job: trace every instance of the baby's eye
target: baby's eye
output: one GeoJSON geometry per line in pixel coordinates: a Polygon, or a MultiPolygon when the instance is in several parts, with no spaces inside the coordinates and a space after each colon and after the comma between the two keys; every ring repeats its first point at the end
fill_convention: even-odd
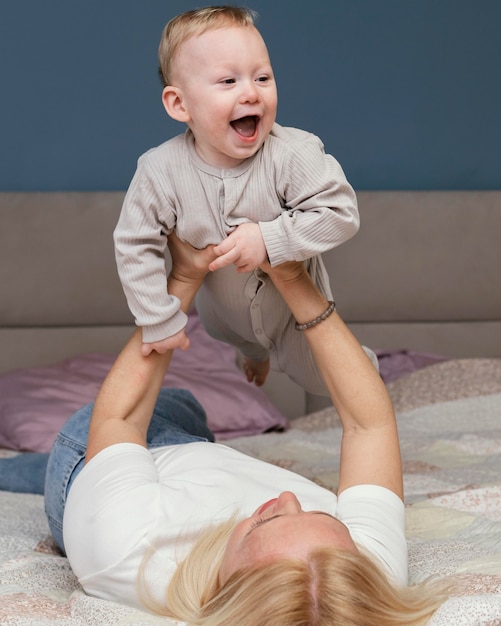
{"type": "Polygon", "coordinates": [[[257,78],[257,82],[264,82],[262,83],[269,81],[270,77],[266,75],[264,75],[257,78]]]}
{"type": "Polygon", "coordinates": [[[220,81],[224,84],[234,84],[236,82],[234,78],[227,78],[220,81]]]}

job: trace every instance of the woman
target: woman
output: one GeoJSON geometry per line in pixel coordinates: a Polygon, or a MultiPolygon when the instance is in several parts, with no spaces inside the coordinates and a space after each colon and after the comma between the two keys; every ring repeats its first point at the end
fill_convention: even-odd
{"type": "MultiPolygon", "coordinates": [[[[432,586],[408,588],[401,460],[394,412],[383,383],[358,342],[312,282],[301,263],[290,263],[276,268],[264,267],[293,313],[322,372],[343,426],[338,496],[300,476],[215,443],[204,422],[203,411],[187,393],[159,390],[172,354],[142,356],[140,332],[136,330],[109,373],[95,403],[72,417],[55,443],[48,465],[45,490],[50,528],[87,593],[204,626],[255,626],[265,624],[284,626],[424,624],[443,599],[432,586]]],[[[171,237],[172,268],[168,291],[177,296],[186,311],[215,256],[211,247],[199,252],[171,237]]]]}

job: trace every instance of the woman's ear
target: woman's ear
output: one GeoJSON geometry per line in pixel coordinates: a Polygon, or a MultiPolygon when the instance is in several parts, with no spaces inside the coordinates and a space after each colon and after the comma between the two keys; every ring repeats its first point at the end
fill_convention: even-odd
{"type": "Polygon", "coordinates": [[[186,108],[185,108],[181,89],[173,86],[167,86],[163,89],[162,96],[162,101],[165,109],[168,115],[175,120],[186,123],[190,120],[190,116],[186,108]]]}

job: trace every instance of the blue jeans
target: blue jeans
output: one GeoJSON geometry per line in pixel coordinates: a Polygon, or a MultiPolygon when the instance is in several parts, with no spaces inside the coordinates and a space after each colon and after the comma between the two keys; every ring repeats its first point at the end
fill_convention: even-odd
{"type": "MultiPolygon", "coordinates": [[[[56,438],[47,461],[45,477],[45,510],[52,535],[61,550],[65,553],[62,532],[64,509],[68,493],[75,478],[84,466],[88,431],[93,405],[89,404],[72,415],[56,438]]],[[[162,389],[159,394],[147,434],[147,442],[148,448],[187,443],[195,441],[215,441],[214,435],[207,426],[205,411],[189,391],[177,389],[162,389]]]]}
{"type": "Polygon", "coordinates": [[[49,453],[36,453],[28,452],[19,454],[15,457],[0,459],[0,490],[13,492],[24,493],[43,494],[47,462],[49,457],[49,453]]]}

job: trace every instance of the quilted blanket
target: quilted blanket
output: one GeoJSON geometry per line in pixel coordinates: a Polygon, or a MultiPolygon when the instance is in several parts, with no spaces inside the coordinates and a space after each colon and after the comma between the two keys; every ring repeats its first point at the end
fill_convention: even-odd
{"type": "MultiPolygon", "coordinates": [[[[430,621],[430,626],[501,626],[501,360],[489,359],[444,361],[412,373],[387,385],[397,413],[403,455],[411,581],[418,581],[430,576],[449,576],[455,585],[453,594],[430,621]]],[[[7,626],[52,624],[56,626],[176,624],[146,613],[86,596],[73,575],[66,559],[58,554],[49,538],[41,496],[0,492],[0,625],[7,626]]],[[[232,440],[228,444],[244,452],[298,472],[334,491],[337,484],[338,454],[341,432],[338,419],[332,407],[294,421],[286,433],[271,433],[232,440]]]]}

